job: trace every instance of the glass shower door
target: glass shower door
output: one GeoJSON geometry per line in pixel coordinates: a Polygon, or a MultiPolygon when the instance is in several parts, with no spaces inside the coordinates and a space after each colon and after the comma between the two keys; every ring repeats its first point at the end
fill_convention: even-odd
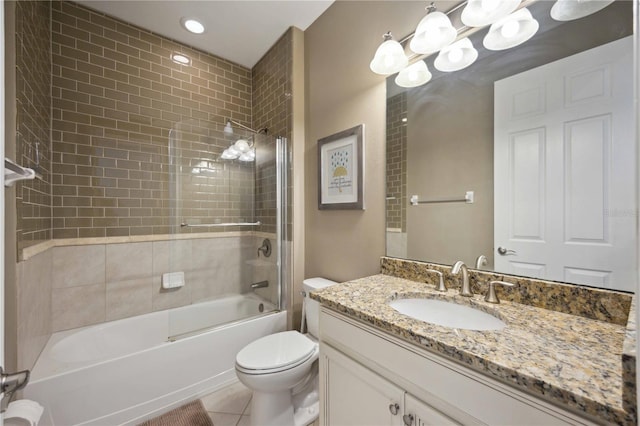
{"type": "Polygon", "coordinates": [[[168,219],[172,234],[166,248],[168,255],[162,286],[171,288],[161,288],[157,303],[175,304],[169,314],[170,335],[174,338],[190,335],[215,327],[280,310],[282,272],[283,240],[286,236],[282,229],[286,219],[286,209],[279,208],[286,196],[286,175],[288,154],[285,139],[235,129],[232,136],[225,134],[221,125],[200,120],[186,120],[175,125],[171,132],[169,151],[169,194],[168,219]],[[251,154],[243,159],[230,157],[224,153],[232,146],[248,146],[251,154]]]}

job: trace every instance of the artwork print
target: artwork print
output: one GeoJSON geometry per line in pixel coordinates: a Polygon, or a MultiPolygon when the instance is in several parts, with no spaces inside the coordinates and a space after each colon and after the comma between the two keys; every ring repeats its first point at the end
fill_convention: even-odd
{"type": "Polygon", "coordinates": [[[318,140],[318,169],[319,173],[318,180],[318,206],[320,210],[331,209],[363,209],[363,124],[318,140]]]}

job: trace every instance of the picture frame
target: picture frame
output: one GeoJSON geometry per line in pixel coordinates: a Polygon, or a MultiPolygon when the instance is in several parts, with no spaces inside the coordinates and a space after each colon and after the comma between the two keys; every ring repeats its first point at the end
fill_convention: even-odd
{"type": "Polygon", "coordinates": [[[364,131],[364,123],[318,140],[318,210],[364,210],[364,203],[363,199],[364,149],[363,137],[364,131]]]}

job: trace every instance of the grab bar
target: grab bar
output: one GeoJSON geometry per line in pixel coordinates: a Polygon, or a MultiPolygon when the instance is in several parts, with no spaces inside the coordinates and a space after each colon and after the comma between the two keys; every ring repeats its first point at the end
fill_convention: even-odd
{"type": "Polygon", "coordinates": [[[193,224],[181,223],[180,226],[183,227],[214,227],[237,226],[257,226],[261,225],[261,221],[257,221],[255,222],[240,222],[226,223],[204,224],[193,224]]]}
{"type": "Polygon", "coordinates": [[[464,198],[452,197],[454,198],[445,198],[419,201],[418,195],[412,195],[410,199],[410,203],[412,206],[416,206],[420,204],[439,203],[457,202],[474,203],[474,191],[466,191],[464,198]]]}

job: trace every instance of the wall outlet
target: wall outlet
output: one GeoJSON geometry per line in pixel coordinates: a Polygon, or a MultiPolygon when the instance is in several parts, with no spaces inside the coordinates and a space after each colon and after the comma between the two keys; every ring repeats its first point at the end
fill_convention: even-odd
{"type": "Polygon", "coordinates": [[[180,272],[164,273],[162,276],[162,288],[165,289],[179,288],[185,285],[185,281],[184,272],[180,272]]]}

